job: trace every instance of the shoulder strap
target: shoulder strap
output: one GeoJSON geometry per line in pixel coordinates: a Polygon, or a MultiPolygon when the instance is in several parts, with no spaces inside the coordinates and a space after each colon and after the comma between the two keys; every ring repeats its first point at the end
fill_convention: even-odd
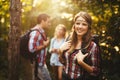
{"type": "Polygon", "coordinates": [[[41,34],[39,30],[37,29],[30,29],[30,32],[35,31],[37,31],[41,34]]]}
{"type": "Polygon", "coordinates": [[[30,33],[33,31],[38,31],[40,33],[38,34],[42,34],[41,35],[44,40],[46,40],[43,35],[40,31],[41,30],[36,29],[32,29],[34,30],[30,29],[30,33]]]}
{"type": "Polygon", "coordinates": [[[66,37],[65,41],[68,41],[69,40],[71,35],[70,34],[66,37]]]}

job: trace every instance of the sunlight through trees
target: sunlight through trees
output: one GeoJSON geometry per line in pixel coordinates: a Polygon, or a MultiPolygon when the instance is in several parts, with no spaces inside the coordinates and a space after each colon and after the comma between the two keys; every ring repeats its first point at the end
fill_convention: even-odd
{"type": "MultiPolygon", "coordinates": [[[[101,51],[103,62],[103,71],[104,77],[103,75],[103,80],[119,80],[120,78],[120,74],[119,76],[120,70],[119,71],[120,63],[120,37],[119,39],[120,31],[120,0],[20,0],[21,2],[21,24],[20,28],[21,34],[32,27],[36,24],[36,17],[41,13],[46,13],[51,16],[51,30],[47,32],[48,34],[48,36],[52,37],[53,35],[54,29],[57,24],[61,23],[67,26],[68,33],[71,29],[72,25],[72,20],[74,15],[78,12],[82,10],[86,11],[91,15],[93,20],[92,29],[92,33],[98,35],[99,37],[99,43],[101,47],[101,51]],[[111,68],[112,66],[112,70],[111,68]]],[[[0,0],[0,44],[0,62],[2,62],[4,63],[0,65],[0,80],[6,80],[7,77],[8,79],[8,72],[7,68],[8,64],[7,56],[8,44],[9,40],[8,39],[8,34],[11,27],[10,24],[10,1],[12,1],[13,0],[0,0]]],[[[14,15],[16,14],[14,13],[13,13],[14,15]]],[[[16,0],[15,0],[14,1],[18,1],[16,0]]]]}

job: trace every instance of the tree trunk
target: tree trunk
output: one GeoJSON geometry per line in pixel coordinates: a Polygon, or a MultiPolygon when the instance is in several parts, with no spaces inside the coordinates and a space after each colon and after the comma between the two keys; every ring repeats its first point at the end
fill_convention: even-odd
{"type": "Polygon", "coordinates": [[[8,50],[8,55],[9,67],[8,80],[19,80],[19,74],[18,76],[19,70],[18,72],[19,68],[18,70],[19,66],[19,41],[20,33],[21,19],[21,5],[20,0],[10,0],[10,26],[9,35],[8,50]]]}

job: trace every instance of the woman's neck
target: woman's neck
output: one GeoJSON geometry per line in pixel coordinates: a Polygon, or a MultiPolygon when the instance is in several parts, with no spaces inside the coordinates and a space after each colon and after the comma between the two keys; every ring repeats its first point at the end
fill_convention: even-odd
{"type": "Polygon", "coordinates": [[[75,47],[75,49],[80,49],[82,45],[82,37],[79,37],[78,35],[77,39],[77,43],[75,47]]]}
{"type": "Polygon", "coordinates": [[[60,36],[56,36],[57,39],[63,39],[65,37],[58,35],[60,36]]]}
{"type": "Polygon", "coordinates": [[[81,41],[77,41],[77,43],[75,47],[75,49],[80,49],[82,44],[82,42],[81,41]]]}
{"type": "Polygon", "coordinates": [[[64,38],[62,37],[56,37],[56,39],[58,42],[62,40],[64,38]]]}
{"type": "Polygon", "coordinates": [[[79,41],[82,41],[82,36],[77,36],[77,40],[79,41]]]}

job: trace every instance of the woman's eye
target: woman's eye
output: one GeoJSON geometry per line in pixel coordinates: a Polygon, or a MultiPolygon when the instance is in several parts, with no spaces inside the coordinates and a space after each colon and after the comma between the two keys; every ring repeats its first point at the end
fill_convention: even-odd
{"type": "Polygon", "coordinates": [[[79,25],[88,26],[88,24],[83,22],[77,22],[74,24],[79,25]]]}
{"type": "Polygon", "coordinates": [[[81,23],[76,23],[76,25],[79,25],[81,23]]]}
{"type": "Polygon", "coordinates": [[[87,23],[83,23],[82,25],[87,26],[88,24],[87,23]]]}

